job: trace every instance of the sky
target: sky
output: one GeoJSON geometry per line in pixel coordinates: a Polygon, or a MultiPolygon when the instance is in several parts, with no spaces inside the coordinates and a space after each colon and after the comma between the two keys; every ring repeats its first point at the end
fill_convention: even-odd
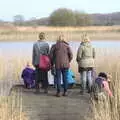
{"type": "Polygon", "coordinates": [[[19,14],[24,16],[26,20],[31,19],[33,17],[40,18],[44,17],[48,17],[53,11],[59,8],[68,8],[74,10],[87,12],[85,13],[107,13],[116,12],[120,12],[120,0],[0,0],[0,20],[11,21],[13,20],[13,16],[17,15],[19,14]]]}

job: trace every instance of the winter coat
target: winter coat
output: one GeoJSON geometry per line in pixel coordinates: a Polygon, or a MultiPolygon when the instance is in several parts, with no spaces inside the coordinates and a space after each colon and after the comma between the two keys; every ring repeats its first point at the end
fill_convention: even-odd
{"type": "Polygon", "coordinates": [[[58,41],[52,49],[52,52],[50,52],[51,59],[54,63],[52,64],[55,64],[55,68],[57,69],[68,68],[70,67],[70,63],[73,57],[73,55],[68,43],[64,41],[58,41]]]}
{"type": "Polygon", "coordinates": [[[95,54],[95,50],[92,46],[90,42],[85,42],[81,44],[79,48],[78,48],[76,61],[77,61],[80,68],[93,68],[95,66],[94,63],[95,54]]]}
{"type": "Polygon", "coordinates": [[[37,66],[39,63],[40,55],[48,55],[49,53],[49,47],[48,43],[45,42],[41,40],[42,41],[37,41],[33,46],[32,60],[32,62],[33,66],[37,66]]]}

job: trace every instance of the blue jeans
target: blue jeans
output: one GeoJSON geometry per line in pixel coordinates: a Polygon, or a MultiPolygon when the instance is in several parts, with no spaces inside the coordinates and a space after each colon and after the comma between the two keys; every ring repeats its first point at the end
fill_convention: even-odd
{"type": "Polygon", "coordinates": [[[92,70],[88,70],[90,71],[81,71],[80,75],[81,74],[82,90],[84,92],[85,92],[87,80],[88,80],[88,88],[90,91],[93,84],[92,74],[92,70]]]}
{"type": "Polygon", "coordinates": [[[61,75],[62,73],[63,83],[64,92],[67,92],[68,85],[67,76],[68,69],[64,68],[62,69],[57,69],[56,72],[56,76],[57,80],[56,78],[57,88],[57,93],[60,93],[61,89],[61,75]]]}

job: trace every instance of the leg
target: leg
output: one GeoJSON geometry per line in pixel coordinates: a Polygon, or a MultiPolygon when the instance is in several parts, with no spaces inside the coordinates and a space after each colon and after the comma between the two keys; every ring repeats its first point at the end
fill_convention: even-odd
{"type": "Polygon", "coordinates": [[[63,69],[62,72],[63,82],[64,94],[63,95],[65,96],[68,88],[68,84],[67,75],[68,69],[63,69]]]}
{"type": "Polygon", "coordinates": [[[48,72],[47,71],[43,71],[42,75],[43,73],[43,77],[42,84],[44,91],[44,93],[48,93],[48,84],[49,86],[48,79],[48,72]]]}
{"type": "Polygon", "coordinates": [[[86,82],[87,78],[86,74],[87,76],[87,71],[81,71],[81,77],[82,87],[82,91],[80,92],[84,93],[86,89],[86,82]]]}
{"type": "Polygon", "coordinates": [[[92,73],[92,72],[90,69],[88,72],[87,70],[87,74],[88,84],[88,91],[90,94],[91,90],[93,84],[92,73]]]}
{"type": "Polygon", "coordinates": [[[56,75],[54,75],[54,76],[54,88],[56,88],[57,82],[56,83],[57,79],[56,75]]]}
{"type": "Polygon", "coordinates": [[[56,71],[56,77],[57,89],[57,94],[60,94],[61,84],[61,71],[62,70],[58,69],[56,71]]]}
{"type": "Polygon", "coordinates": [[[48,72],[43,70],[39,69],[39,79],[41,83],[43,90],[44,88],[44,93],[47,93],[48,91],[48,72]]]}
{"type": "Polygon", "coordinates": [[[39,78],[39,69],[40,68],[36,67],[35,74],[35,84],[36,92],[39,92],[39,81],[40,83],[39,78]]]}

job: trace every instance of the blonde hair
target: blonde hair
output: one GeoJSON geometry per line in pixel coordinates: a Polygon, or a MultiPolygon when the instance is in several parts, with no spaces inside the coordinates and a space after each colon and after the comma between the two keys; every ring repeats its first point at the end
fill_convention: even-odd
{"type": "Polygon", "coordinates": [[[58,37],[57,41],[65,41],[65,37],[64,34],[60,34],[58,37]]]}
{"type": "Polygon", "coordinates": [[[88,33],[84,33],[83,35],[82,33],[81,40],[83,42],[90,42],[90,40],[87,34],[88,33]]]}

